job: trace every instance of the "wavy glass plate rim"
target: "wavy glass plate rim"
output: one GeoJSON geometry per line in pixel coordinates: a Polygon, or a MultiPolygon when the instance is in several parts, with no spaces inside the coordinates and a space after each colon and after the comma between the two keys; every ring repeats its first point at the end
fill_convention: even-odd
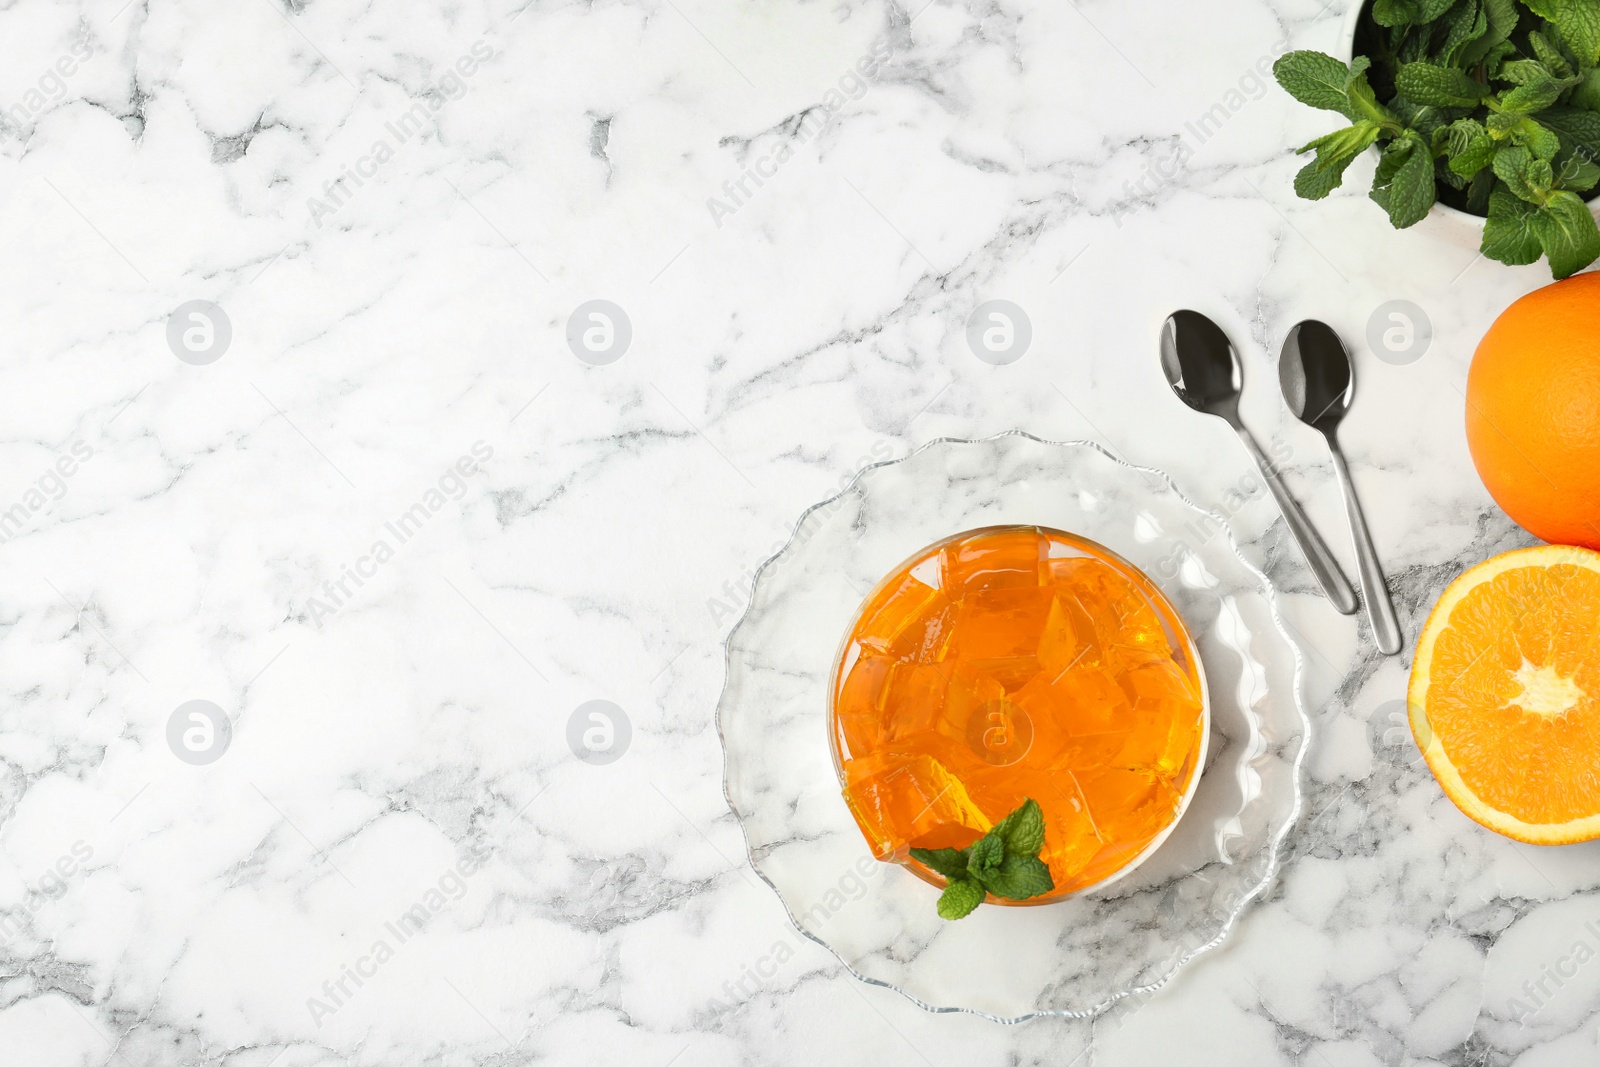
{"type": "Polygon", "coordinates": [[[1284,844],[1304,805],[1303,767],[1312,739],[1312,725],[1302,698],[1306,659],[1281,615],[1277,588],[1266,574],[1245,557],[1229,522],[1217,511],[1201,507],[1188,497],[1164,469],[1130,463],[1091,439],[1053,440],[1017,428],[975,438],[942,436],[925,442],[899,457],[862,466],[837,492],[803,509],[781,547],[758,563],[748,585],[751,595],[722,642],[724,674],[714,717],[723,761],[722,788],[724,800],[739,826],[746,862],[776,898],[793,930],[828,952],[851,977],[863,983],[892,991],[930,1014],[967,1014],[1010,1026],[1042,1018],[1093,1020],[1127,998],[1148,996],[1168,984],[1190,962],[1224,943],[1243,914],[1273,884],[1282,865],[1284,844]],[[862,973],[833,946],[800,924],[783,893],[756,861],[747,823],[749,817],[732,798],[731,765],[725,722],[727,698],[734,679],[734,641],[756,607],[756,593],[769,567],[793,549],[810,516],[850,495],[871,472],[905,463],[937,447],[990,445],[1013,437],[1052,449],[1085,449],[1126,470],[1158,479],[1157,492],[1169,493],[1186,509],[1217,522],[1230,553],[1259,586],[1274,629],[1294,658],[1293,681],[1289,695],[1300,729],[1300,741],[1289,764],[1293,803],[1269,839],[1270,851],[1261,876],[1240,898],[1211,940],[1177,955],[1169,967],[1150,982],[1116,991],[1103,1000],[1082,1010],[1044,1009],[1008,1016],[964,1006],[932,1004],[894,983],[862,973]]]}

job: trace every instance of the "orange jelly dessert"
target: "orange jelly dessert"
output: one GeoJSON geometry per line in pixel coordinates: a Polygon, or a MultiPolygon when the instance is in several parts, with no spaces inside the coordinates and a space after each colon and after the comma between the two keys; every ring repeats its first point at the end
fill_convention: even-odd
{"type": "Polygon", "coordinates": [[[1206,720],[1203,677],[1194,647],[1175,610],[1150,580],[1130,564],[1095,543],[1049,528],[1010,526],[968,532],[927,547],[894,571],[866,599],[843,645],[833,678],[830,728],[845,799],[877,858],[905,863],[936,884],[942,879],[908,858],[909,848],[965,848],[1030,797],[1039,803],[1047,820],[1043,851],[1056,887],[1034,904],[1103,882],[1150,850],[1178,818],[1204,757],[1206,720]]]}

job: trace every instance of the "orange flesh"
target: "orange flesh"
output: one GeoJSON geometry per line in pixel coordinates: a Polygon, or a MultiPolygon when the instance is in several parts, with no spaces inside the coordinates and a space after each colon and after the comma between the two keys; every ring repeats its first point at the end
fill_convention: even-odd
{"type": "Polygon", "coordinates": [[[1181,624],[1169,603],[1142,574],[1092,544],[1059,532],[1029,527],[1007,527],[966,535],[929,547],[884,580],[865,603],[844,646],[833,687],[832,732],[846,800],[877,858],[906,863],[909,848],[965,847],[1030,796],[1041,805],[1048,824],[1043,852],[1057,887],[1045,900],[1100,881],[1135,859],[1171,823],[1195,773],[1203,723],[1201,686],[1181,624]]]}
{"type": "Polygon", "coordinates": [[[1454,607],[1431,655],[1426,720],[1458,773],[1477,798],[1493,810],[1531,824],[1559,824],[1600,814],[1600,769],[1592,755],[1600,749],[1600,662],[1594,652],[1600,637],[1600,572],[1568,564],[1510,569],[1473,589],[1454,607]]]}

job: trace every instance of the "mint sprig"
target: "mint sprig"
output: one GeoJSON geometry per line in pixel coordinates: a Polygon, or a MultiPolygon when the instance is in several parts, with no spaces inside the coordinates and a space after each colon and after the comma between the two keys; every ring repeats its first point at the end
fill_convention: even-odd
{"type": "Polygon", "coordinates": [[[1013,900],[1025,900],[1050,892],[1055,886],[1047,865],[1037,857],[1045,840],[1045,822],[1039,805],[1029,798],[972,845],[964,849],[910,849],[911,858],[948,879],[938,903],[938,915],[947,920],[958,920],[973,912],[987,895],[1013,900]]]}
{"type": "Polygon", "coordinates": [[[1298,196],[1321,200],[1341,185],[1351,161],[1375,145],[1381,151],[1371,195],[1398,229],[1415,225],[1438,199],[1488,218],[1481,249],[1490,258],[1517,265],[1546,258],[1555,278],[1568,276],[1600,259],[1600,230],[1583,202],[1600,181],[1600,0],[1373,0],[1368,13],[1367,52],[1348,64],[1315,51],[1293,51],[1279,58],[1273,70],[1281,86],[1303,104],[1343,115],[1350,125],[1303,145],[1298,152],[1315,156],[1294,179],[1298,196]]]}

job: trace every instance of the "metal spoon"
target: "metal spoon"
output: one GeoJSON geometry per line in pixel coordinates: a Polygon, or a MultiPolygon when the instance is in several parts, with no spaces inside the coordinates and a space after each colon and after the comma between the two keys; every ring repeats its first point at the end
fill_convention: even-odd
{"type": "Polygon", "coordinates": [[[1381,568],[1335,431],[1349,408],[1355,390],[1352,369],[1346,349],[1333,329],[1318,320],[1307,320],[1295,325],[1286,338],[1279,365],[1280,381],[1288,408],[1303,422],[1322,432],[1328,443],[1344,497],[1356,552],[1364,599],[1379,649],[1389,656],[1401,651],[1403,640],[1381,568]]]}
{"type": "Polygon", "coordinates": [[[1353,614],[1357,607],[1356,595],[1332,555],[1242,421],[1237,408],[1242,388],[1242,362],[1224,331],[1206,316],[1191,310],[1180,310],[1166,319],[1161,336],[1161,363],[1173,391],[1192,409],[1224,419],[1240,437],[1266,481],[1310,567],[1332,604],[1343,614],[1353,614]]]}

